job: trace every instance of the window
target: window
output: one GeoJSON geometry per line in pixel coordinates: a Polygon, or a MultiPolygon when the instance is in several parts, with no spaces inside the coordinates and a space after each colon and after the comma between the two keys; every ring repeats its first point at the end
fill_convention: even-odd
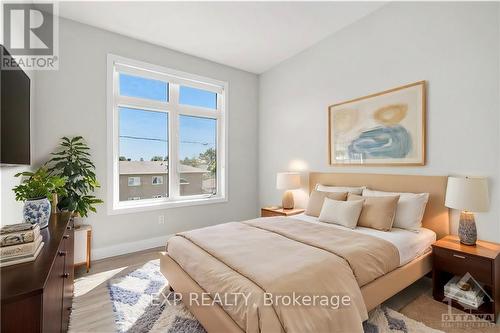
{"type": "MultiPolygon", "coordinates": [[[[141,185],[141,181],[140,177],[128,177],[128,186],[139,186],[141,185]]],[[[135,198],[134,200],[136,200],[135,198]]]]}
{"type": "Polygon", "coordinates": [[[226,201],[226,162],[227,156],[225,151],[226,131],[226,101],[227,83],[136,61],[112,55],[108,55],[108,123],[109,175],[108,201],[112,203],[109,210],[110,214],[226,201]],[[141,185],[141,177],[144,181],[141,185]],[[151,182],[147,181],[150,176],[151,182]]]}
{"type": "Polygon", "coordinates": [[[164,102],[168,101],[168,83],[157,80],[148,79],[141,77],[124,74],[119,74],[119,91],[121,96],[138,97],[136,98],[150,99],[164,102]]]}
{"type": "Polygon", "coordinates": [[[181,185],[187,185],[181,188],[180,195],[185,196],[199,194],[216,194],[216,184],[217,136],[217,121],[213,119],[199,117],[179,115],[179,133],[180,141],[179,146],[181,175],[185,176],[181,180],[181,185]]]}
{"type": "Polygon", "coordinates": [[[129,107],[119,106],[117,111],[119,120],[119,139],[118,143],[119,157],[118,166],[119,178],[128,177],[128,186],[120,186],[119,193],[119,201],[127,201],[133,198],[140,197],[144,199],[151,197],[153,194],[168,197],[168,189],[166,185],[157,181],[154,185],[154,190],[146,186],[141,186],[141,175],[143,178],[145,185],[148,183],[147,176],[151,176],[152,173],[157,174],[167,174],[168,170],[168,115],[167,113],[129,107]],[[140,188],[130,188],[140,186],[140,188]]]}
{"type": "Polygon", "coordinates": [[[163,183],[163,176],[153,176],[152,179],[152,185],[162,185],[163,183]]]}
{"type": "Polygon", "coordinates": [[[217,94],[213,92],[208,91],[186,86],[181,86],[180,91],[179,104],[201,107],[212,109],[217,109],[217,94]]]}

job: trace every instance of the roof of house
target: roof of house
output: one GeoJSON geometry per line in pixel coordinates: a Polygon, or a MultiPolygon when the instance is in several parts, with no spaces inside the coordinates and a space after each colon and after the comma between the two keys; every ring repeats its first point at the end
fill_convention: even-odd
{"type": "MultiPolygon", "coordinates": [[[[119,173],[124,175],[139,174],[168,174],[168,161],[119,161],[119,173]]],[[[191,173],[208,173],[209,171],[203,166],[199,167],[195,167],[187,165],[180,164],[180,171],[182,174],[191,173]]]]}

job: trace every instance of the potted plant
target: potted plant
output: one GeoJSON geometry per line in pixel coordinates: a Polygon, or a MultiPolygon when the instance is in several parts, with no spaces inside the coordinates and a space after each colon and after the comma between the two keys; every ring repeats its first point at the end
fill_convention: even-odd
{"type": "Polygon", "coordinates": [[[41,228],[47,227],[50,219],[51,207],[50,199],[54,193],[60,195],[64,195],[66,192],[64,187],[67,179],[64,177],[54,175],[50,175],[45,167],[41,167],[35,172],[24,172],[16,174],[15,177],[23,176],[24,178],[21,184],[13,188],[17,201],[24,201],[23,216],[25,221],[34,224],[39,223],[41,228]]]}
{"type": "Polygon", "coordinates": [[[71,138],[62,137],[59,151],[52,153],[53,157],[47,162],[48,169],[50,174],[67,178],[65,185],[65,194],[59,196],[58,208],[72,212],[76,216],[87,217],[89,211],[96,212],[95,204],[104,202],[91,194],[96,188],[100,187],[95,174],[95,166],[90,158],[89,148],[81,136],[71,138]]]}

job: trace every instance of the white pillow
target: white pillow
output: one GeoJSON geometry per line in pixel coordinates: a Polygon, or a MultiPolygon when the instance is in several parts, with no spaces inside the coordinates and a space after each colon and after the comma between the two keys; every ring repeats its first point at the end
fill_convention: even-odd
{"type": "Polygon", "coordinates": [[[361,187],[351,187],[331,186],[327,186],[319,184],[316,185],[316,189],[317,191],[326,192],[349,192],[349,193],[361,195],[363,191],[363,190],[367,188],[365,186],[361,187]]]}
{"type": "Polygon", "coordinates": [[[417,193],[395,192],[387,192],[364,189],[363,192],[363,196],[393,196],[398,195],[400,196],[397,207],[393,227],[414,231],[418,232],[422,225],[422,220],[425,212],[425,208],[429,198],[429,193],[417,193]]]}
{"type": "Polygon", "coordinates": [[[324,222],[337,224],[353,229],[356,227],[357,223],[363,207],[364,200],[348,201],[341,201],[325,198],[319,217],[319,221],[324,222]]]}

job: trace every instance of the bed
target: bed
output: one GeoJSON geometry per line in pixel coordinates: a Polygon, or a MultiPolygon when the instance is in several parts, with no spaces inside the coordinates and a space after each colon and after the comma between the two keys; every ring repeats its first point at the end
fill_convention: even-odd
{"type": "Polygon", "coordinates": [[[359,228],[355,231],[343,231],[341,227],[324,224],[309,216],[301,215],[290,218],[278,218],[258,219],[242,223],[231,223],[188,233],[172,238],[161,260],[161,270],[174,290],[186,297],[193,294],[203,295],[204,302],[184,302],[208,332],[265,332],[321,330],[326,331],[359,331],[361,321],[366,319],[367,312],[431,271],[430,244],[449,233],[448,211],[444,204],[446,177],[438,176],[418,176],[329,173],[309,173],[310,189],[317,184],[344,186],[366,186],[372,189],[397,192],[428,192],[430,195],[423,221],[423,229],[418,233],[398,229],[387,233],[359,228]],[[323,307],[263,307],[254,303],[230,306],[216,302],[218,293],[239,292],[258,296],[263,291],[278,293],[298,290],[304,294],[319,292],[327,294],[346,290],[353,300],[349,306],[339,311],[324,311],[323,307]],[[355,247],[340,247],[341,243],[356,243],[355,247]],[[370,246],[370,251],[359,252],[363,245],[370,246]],[[355,257],[360,263],[351,262],[350,257],[355,257]],[[337,237],[337,241],[331,242],[332,237],[337,237]]]}

